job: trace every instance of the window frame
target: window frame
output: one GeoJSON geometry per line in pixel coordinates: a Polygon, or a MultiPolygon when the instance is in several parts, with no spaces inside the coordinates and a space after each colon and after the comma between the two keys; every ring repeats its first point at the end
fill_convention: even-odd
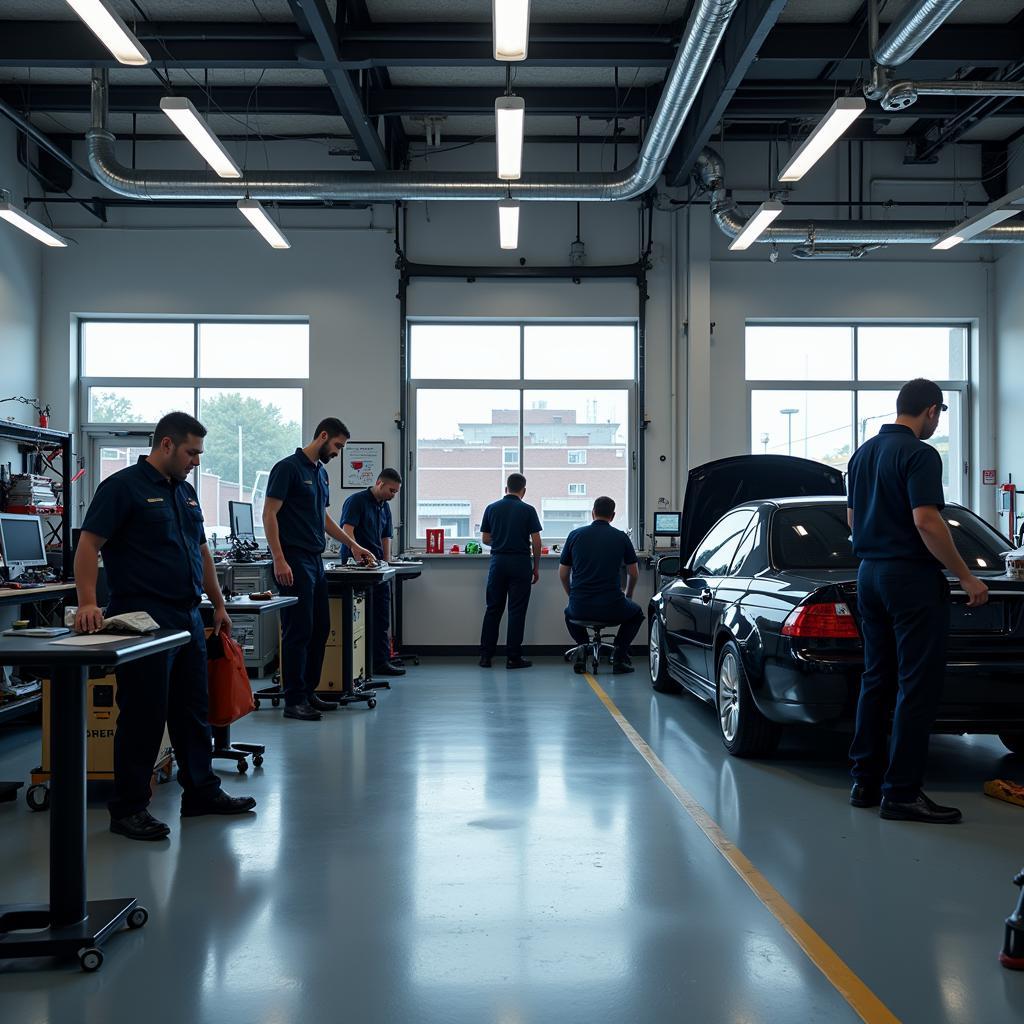
{"type": "MultiPolygon", "coordinates": [[[[403,335],[407,351],[403,362],[406,417],[405,449],[406,483],[402,490],[402,521],[409,526],[402,536],[404,550],[422,551],[426,542],[416,536],[418,458],[417,396],[420,390],[516,391],[519,395],[519,460],[516,466],[502,464],[503,474],[523,470],[524,446],[524,393],[532,391],[627,391],[627,435],[624,447],[629,454],[626,468],[629,515],[625,528],[632,538],[637,538],[642,518],[639,476],[637,471],[640,434],[638,399],[639,391],[639,375],[644,364],[640,326],[637,317],[589,319],[577,318],[473,318],[408,316],[403,335]],[[514,325],[519,327],[519,377],[511,379],[467,378],[463,379],[415,378],[411,375],[411,352],[415,327],[421,324],[448,324],[461,327],[468,326],[514,325]],[[633,333],[633,379],[609,380],[525,378],[525,331],[534,326],[596,327],[601,326],[629,327],[633,333]]],[[[457,544],[477,538],[469,536],[450,539],[457,544]]]]}
{"type": "MultiPolygon", "coordinates": [[[[225,389],[246,390],[264,388],[295,390],[301,391],[300,427],[305,419],[307,378],[271,378],[203,377],[199,375],[200,326],[209,323],[255,326],[263,324],[300,324],[310,328],[308,317],[233,317],[211,316],[194,317],[134,315],[100,316],[88,315],[77,318],[77,365],[79,369],[78,400],[78,430],[80,451],[92,451],[95,439],[105,437],[152,435],[157,422],[102,422],[89,420],[89,390],[96,387],[185,388],[192,390],[192,406],[183,410],[197,417],[200,391],[206,389],[225,389]],[[187,323],[193,327],[193,376],[186,377],[151,378],[131,376],[85,376],[80,373],[84,365],[85,327],[91,323],[187,323]]],[[[98,483],[97,474],[90,474],[88,502],[84,497],[78,506],[82,512],[93,496],[98,483]]],[[[200,467],[190,475],[190,481],[198,492],[200,467]]]]}
{"type": "MultiPolygon", "coordinates": [[[[934,381],[943,392],[960,393],[960,448],[963,457],[960,469],[960,495],[950,497],[951,501],[967,505],[971,502],[970,469],[973,418],[972,401],[972,322],[955,319],[878,320],[795,320],[752,319],[744,323],[744,375],[747,391],[745,431],[747,447],[752,435],[752,406],[754,391],[842,391],[852,393],[852,423],[857,424],[861,392],[900,391],[906,380],[862,380],[859,376],[859,332],[861,328],[914,328],[927,327],[964,330],[965,334],[965,362],[963,379],[934,381]],[[760,326],[802,328],[825,327],[846,327],[852,331],[852,375],[846,379],[812,379],[806,380],[746,379],[746,330],[760,326]]],[[[861,444],[855,429],[851,433],[851,457],[861,444]]]]}

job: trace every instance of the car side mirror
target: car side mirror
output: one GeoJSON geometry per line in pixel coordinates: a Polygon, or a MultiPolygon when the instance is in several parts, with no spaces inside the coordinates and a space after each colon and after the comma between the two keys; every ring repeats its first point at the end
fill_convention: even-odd
{"type": "Polygon", "coordinates": [[[658,560],[657,567],[658,575],[662,577],[678,577],[683,570],[680,556],[663,556],[658,560]]]}

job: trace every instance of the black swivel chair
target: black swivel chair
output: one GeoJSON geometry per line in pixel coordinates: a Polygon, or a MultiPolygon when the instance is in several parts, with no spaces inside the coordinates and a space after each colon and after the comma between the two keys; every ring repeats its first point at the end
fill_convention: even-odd
{"type": "Polygon", "coordinates": [[[619,624],[614,624],[589,620],[570,620],[573,625],[583,628],[587,631],[588,639],[586,643],[575,646],[567,650],[563,655],[566,662],[574,661],[582,650],[585,654],[582,667],[574,667],[577,672],[585,672],[588,662],[593,673],[597,673],[602,654],[607,654],[610,658],[615,652],[614,645],[605,640],[603,633],[612,630],[617,630],[619,624]]]}

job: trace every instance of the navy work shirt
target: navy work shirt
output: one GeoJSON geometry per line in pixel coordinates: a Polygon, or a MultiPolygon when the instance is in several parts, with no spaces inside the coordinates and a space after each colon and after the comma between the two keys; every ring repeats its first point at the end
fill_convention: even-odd
{"type": "MultiPolygon", "coordinates": [[[[392,517],[390,507],[387,501],[379,502],[370,487],[352,495],[346,499],[342,512],[341,523],[352,527],[353,536],[359,545],[371,551],[379,561],[384,557],[382,541],[393,537],[392,517]]],[[[345,561],[352,555],[350,549],[343,545],[341,553],[345,561]]]]}
{"type": "Polygon", "coordinates": [[[910,428],[895,423],[882,426],[878,435],[861,446],[850,461],[848,469],[848,503],[854,512],[853,549],[857,557],[866,560],[904,560],[939,565],[927,549],[914,523],[913,509],[924,506],[945,507],[941,456],[935,448],[918,439],[910,428]]]}
{"type": "Polygon", "coordinates": [[[202,548],[206,543],[203,516],[195,489],[186,481],[168,480],[142,456],[136,464],[120,471],[100,483],[81,528],[106,539],[102,554],[112,604],[124,608],[135,603],[157,602],[168,605],[191,608],[199,604],[202,592],[203,564],[202,548]]]}
{"type": "Polygon", "coordinates": [[[623,565],[631,565],[637,562],[635,548],[627,535],[604,520],[594,520],[590,525],[573,530],[565,542],[559,564],[571,567],[570,584],[570,600],[614,598],[621,594],[621,569],[623,565]]]}
{"type": "Polygon", "coordinates": [[[508,494],[501,499],[486,506],[481,523],[481,533],[491,534],[491,554],[529,555],[532,551],[531,540],[532,534],[541,532],[542,527],[535,508],[516,495],[508,494]]]}
{"type": "Polygon", "coordinates": [[[329,482],[326,470],[322,464],[311,462],[302,449],[298,447],[294,454],[280,461],[272,468],[267,487],[267,496],[284,502],[277,514],[279,537],[282,548],[291,548],[320,553],[326,548],[325,517],[329,501],[329,482]]]}

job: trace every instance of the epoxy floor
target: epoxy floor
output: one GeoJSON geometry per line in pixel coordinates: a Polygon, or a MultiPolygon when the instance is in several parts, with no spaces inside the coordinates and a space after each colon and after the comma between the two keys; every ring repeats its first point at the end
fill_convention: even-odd
{"type": "MultiPolygon", "coordinates": [[[[858,1015],[749,890],[633,747],[584,679],[552,659],[527,672],[484,671],[468,661],[426,662],[382,694],[377,708],[333,712],[321,723],[288,722],[267,708],[238,724],[235,737],[269,744],[265,766],[245,776],[223,771],[227,791],[256,795],[259,814],[245,820],[177,819],[177,784],[160,787],[152,809],[175,828],[167,844],[134,844],[109,834],[101,793],[93,793],[89,815],[90,897],[136,895],[152,914],[146,929],[113,936],[99,974],[48,961],[0,961],[0,1019],[11,1024],[317,1024],[328,1021],[445,1024],[760,1024],[857,1021],[858,1015]]],[[[654,695],[643,672],[597,680],[673,774],[766,877],[900,1021],[994,1024],[1024,1019],[1024,975],[1002,970],[994,958],[1017,893],[1010,880],[1024,861],[1024,811],[983,797],[980,783],[998,775],[1024,780],[1024,760],[1005,756],[997,740],[938,738],[933,743],[931,795],[962,805],[966,821],[955,829],[892,823],[847,806],[844,739],[824,734],[793,736],[771,762],[739,762],[724,755],[710,709],[689,698],[654,695]]],[[[0,902],[46,899],[47,815],[31,813],[23,802],[0,805],[0,902]]],[[[24,777],[38,759],[38,730],[0,728],[0,778],[24,777]]]]}

